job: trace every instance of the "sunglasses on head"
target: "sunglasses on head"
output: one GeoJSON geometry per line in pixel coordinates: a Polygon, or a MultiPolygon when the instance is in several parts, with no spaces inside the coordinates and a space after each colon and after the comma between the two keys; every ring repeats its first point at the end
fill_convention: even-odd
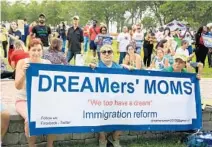
{"type": "Polygon", "coordinates": [[[108,54],[112,54],[114,52],[111,50],[105,50],[101,52],[101,53],[105,55],[107,53],[108,54]]]}

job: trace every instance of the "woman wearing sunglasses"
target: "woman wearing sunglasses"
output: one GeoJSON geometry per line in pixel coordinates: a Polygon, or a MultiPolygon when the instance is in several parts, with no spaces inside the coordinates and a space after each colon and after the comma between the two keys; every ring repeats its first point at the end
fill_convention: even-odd
{"type": "MultiPolygon", "coordinates": [[[[125,68],[130,69],[129,66],[121,66],[113,61],[114,57],[113,49],[111,45],[105,45],[100,48],[100,58],[101,60],[97,63],[99,64],[93,63],[92,64],[91,62],[90,67],[94,69],[94,68],[98,67],[103,68],[116,68],[120,69],[121,68],[125,68]]],[[[112,143],[114,147],[121,147],[119,141],[119,137],[121,133],[121,131],[114,131],[112,135],[108,137],[107,138],[105,132],[100,132],[99,135],[99,147],[107,147],[107,143],[108,141],[112,143]]]]}

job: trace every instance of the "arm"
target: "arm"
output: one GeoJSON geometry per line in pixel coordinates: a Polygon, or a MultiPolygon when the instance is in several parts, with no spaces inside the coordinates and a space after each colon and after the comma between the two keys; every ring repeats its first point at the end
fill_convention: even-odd
{"type": "Polygon", "coordinates": [[[165,59],[164,64],[165,68],[169,66],[169,60],[167,59],[165,59]]]}
{"type": "Polygon", "coordinates": [[[14,40],[17,40],[21,38],[21,34],[16,35],[18,36],[14,35],[16,36],[9,34],[8,35],[9,37],[14,40]]]}
{"type": "Polygon", "coordinates": [[[51,28],[49,26],[48,28],[48,39],[51,44],[52,35],[51,32],[51,28]]]}
{"type": "Polygon", "coordinates": [[[129,61],[129,55],[126,55],[123,61],[123,64],[128,65],[129,61]]]}
{"type": "Polygon", "coordinates": [[[36,37],[36,27],[35,25],[32,29],[31,35],[34,37],[36,37]]]}
{"type": "Polygon", "coordinates": [[[69,32],[70,34],[70,29],[69,27],[66,37],[67,35],[67,39],[65,47],[65,55],[67,55],[70,44],[70,37],[69,32]]]}
{"type": "Polygon", "coordinates": [[[81,49],[81,53],[82,55],[84,51],[83,46],[84,37],[83,36],[83,31],[81,29],[80,33],[80,37],[81,49]]]}
{"type": "Polygon", "coordinates": [[[141,62],[141,57],[138,55],[136,58],[136,69],[141,69],[142,67],[141,68],[142,65],[141,64],[142,60],[141,62]]]}
{"type": "Polygon", "coordinates": [[[192,60],[192,59],[195,55],[194,51],[188,58],[188,61],[192,60]]]}
{"type": "Polygon", "coordinates": [[[15,61],[11,61],[11,65],[12,69],[15,69],[15,61]]]}
{"type": "Polygon", "coordinates": [[[29,66],[29,64],[27,64],[23,61],[25,60],[20,60],[17,65],[16,67],[15,82],[15,87],[19,90],[23,88],[25,80],[25,72],[26,70],[29,66]]]}

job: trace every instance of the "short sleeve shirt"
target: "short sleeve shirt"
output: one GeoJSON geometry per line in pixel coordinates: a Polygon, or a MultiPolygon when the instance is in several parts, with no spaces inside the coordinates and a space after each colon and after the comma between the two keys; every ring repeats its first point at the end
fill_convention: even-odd
{"type": "MultiPolygon", "coordinates": [[[[18,36],[21,41],[21,39],[22,35],[20,31],[18,30],[14,32],[12,32],[8,33],[14,36],[18,36]]],[[[10,45],[14,45],[14,38],[13,40],[10,36],[9,44],[10,42],[10,45]]]]}
{"type": "Polygon", "coordinates": [[[128,33],[120,33],[117,38],[117,42],[119,42],[119,51],[122,52],[126,52],[126,48],[128,44],[129,45],[131,38],[130,34],[128,33]]]}
{"type": "Polygon", "coordinates": [[[91,27],[89,31],[90,33],[90,40],[93,41],[94,41],[96,37],[100,32],[100,27],[96,26],[95,28],[93,27],[91,27]]]}
{"type": "Polygon", "coordinates": [[[80,52],[81,50],[81,44],[83,41],[83,30],[79,27],[78,26],[75,30],[73,26],[69,28],[68,31],[67,35],[67,39],[69,42],[69,50],[73,51],[74,52],[80,52]]]}
{"type": "Polygon", "coordinates": [[[50,27],[45,25],[43,26],[38,25],[34,27],[33,26],[32,33],[34,33],[36,38],[40,38],[44,46],[47,47],[49,46],[49,39],[48,38],[51,33],[51,31],[50,27]]]}

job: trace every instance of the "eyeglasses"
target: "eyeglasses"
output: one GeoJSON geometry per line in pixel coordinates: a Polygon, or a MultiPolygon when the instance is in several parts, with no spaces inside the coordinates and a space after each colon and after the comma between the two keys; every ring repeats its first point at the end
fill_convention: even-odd
{"type": "Polygon", "coordinates": [[[104,31],[108,31],[106,30],[101,30],[104,31]]]}
{"type": "Polygon", "coordinates": [[[107,53],[109,55],[113,53],[113,51],[111,50],[105,50],[101,52],[101,53],[105,55],[107,53]]]}

